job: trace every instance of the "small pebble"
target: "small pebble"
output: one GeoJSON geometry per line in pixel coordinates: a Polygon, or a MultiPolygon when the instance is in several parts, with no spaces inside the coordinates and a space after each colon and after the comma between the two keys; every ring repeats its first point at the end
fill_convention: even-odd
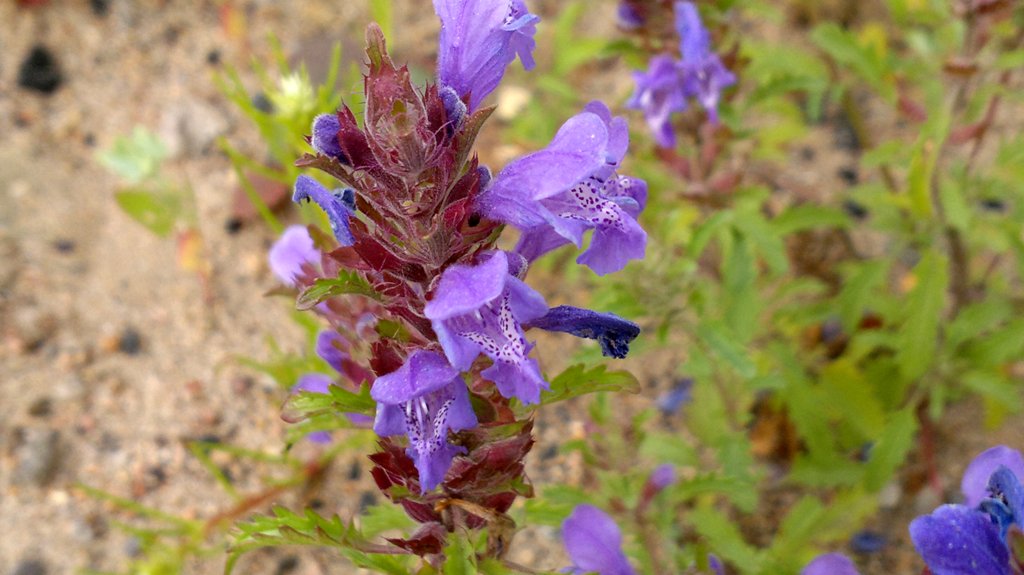
{"type": "Polygon", "coordinates": [[[46,565],[41,560],[35,559],[21,561],[10,574],[15,575],[46,575],[48,572],[46,565]]]}
{"type": "Polygon", "coordinates": [[[377,497],[375,492],[369,491],[365,491],[361,493],[359,501],[359,514],[365,514],[368,509],[377,503],[377,497]]]}
{"type": "Polygon", "coordinates": [[[856,167],[848,166],[839,169],[838,176],[847,184],[852,186],[857,184],[859,181],[859,174],[856,167]]]}
{"type": "Polygon", "coordinates": [[[275,575],[285,575],[295,570],[299,564],[299,558],[294,555],[287,555],[279,560],[275,570],[275,575]]]}
{"type": "Polygon", "coordinates": [[[141,351],[142,345],[142,341],[141,336],[138,331],[131,327],[127,327],[121,334],[118,341],[118,350],[129,355],[136,355],[141,351]]]}
{"type": "Polygon", "coordinates": [[[52,413],[52,401],[47,397],[43,397],[36,400],[29,406],[28,413],[34,417],[49,417],[52,413]]]}
{"type": "Polygon", "coordinates": [[[273,104],[270,100],[264,93],[261,92],[256,94],[252,97],[252,104],[256,109],[269,115],[274,113],[275,109],[273,104]]]}
{"type": "Polygon", "coordinates": [[[542,452],[541,457],[541,461],[547,461],[555,458],[558,454],[558,445],[551,445],[542,452]]]}
{"type": "Polygon", "coordinates": [[[241,230],[243,226],[243,222],[241,218],[233,217],[226,221],[225,226],[225,231],[230,235],[235,235],[241,230]]]}
{"type": "Polygon", "coordinates": [[[362,473],[362,469],[359,461],[357,460],[352,463],[349,469],[348,478],[353,481],[357,480],[361,477],[362,473]]]}
{"type": "Polygon", "coordinates": [[[216,66],[220,64],[221,60],[221,54],[219,50],[214,49],[208,52],[206,56],[206,61],[209,65],[216,66]]]}
{"type": "Polygon", "coordinates": [[[59,469],[60,457],[59,448],[60,434],[57,430],[34,429],[27,431],[24,442],[18,449],[16,455],[17,462],[13,474],[13,482],[17,484],[28,484],[40,486],[44,486],[52,481],[59,469]]]}
{"type": "Polygon", "coordinates": [[[37,349],[56,332],[58,322],[53,315],[37,307],[31,306],[17,308],[13,314],[13,321],[17,336],[24,348],[29,351],[33,351],[37,349]]]}
{"type": "Polygon", "coordinates": [[[75,242],[73,240],[65,239],[58,239],[53,244],[55,249],[60,253],[66,254],[71,253],[75,250],[76,246],[75,242]]]}
{"type": "Polygon", "coordinates": [[[816,153],[813,147],[808,146],[804,146],[800,152],[801,158],[805,161],[809,162],[814,160],[816,156],[816,153]]]}
{"type": "Polygon", "coordinates": [[[109,0],[90,0],[90,6],[94,14],[98,17],[105,17],[109,12],[109,0]]]}
{"type": "Polygon", "coordinates": [[[845,200],[843,204],[844,211],[852,217],[858,220],[864,220],[869,214],[869,210],[861,204],[852,200],[845,200]]]}
{"type": "Polygon", "coordinates": [[[45,46],[36,45],[20,65],[17,82],[20,87],[48,95],[53,93],[59,88],[63,81],[62,75],[56,60],[52,54],[45,46]]]}
{"type": "Polygon", "coordinates": [[[1000,199],[994,198],[988,198],[981,201],[982,208],[988,211],[1001,213],[1005,211],[1006,207],[1006,203],[1000,199]]]}

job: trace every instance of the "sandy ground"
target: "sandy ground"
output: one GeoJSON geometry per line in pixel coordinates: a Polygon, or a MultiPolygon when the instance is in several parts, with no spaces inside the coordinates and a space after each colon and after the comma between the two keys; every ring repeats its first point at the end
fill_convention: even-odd
{"type": "MultiPolygon", "coordinates": [[[[237,356],[266,358],[268,334],[294,352],[302,349],[301,331],[289,320],[289,305],[263,296],[274,284],[263,257],[273,237],[259,224],[231,234],[226,227],[237,183],[226,158],[213,147],[213,137],[225,135],[251,153],[260,149],[254,132],[218,94],[209,80],[221,62],[244,64],[251,57],[267,58],[266,33],[274,31],[289,54],[305,54],[314,70],[335,38],[343,40],[348,54],[357,54],[365,14],[363,2],[308,1],[285,11],[277,1],[257,0],[243,3],[248,25],[240,36],[226,34],[219,21],[219,2],[159,1],[111,2],[106,16],[97,15],[86,1],[58,0],[43,8],[18,9],[9,1],[0,5],[0,304],[0,574],[72,573],[79,569],[117,570],[137,551],[138,541],[117,528],[111,507],[84,495],[75,485],[91,485],[186,517],[208,518],[232,504],[187,449],[187,440],[209,439],[273,453],[281,446],[285,428],[277,413],[284,394],[272,381],[238,365],[237,356]],[[140,123],[157,129],[182,113],[206,119],[199,126],[175,130],[182,148],[167,170],[193,186],[213,273],[208,303],[197,279],[177,267],[175,242],[157,238],[122,214],[111,199],[118,180],[96,164],[94,154],[140,123]],[[37,43],[52,49],[65,75],[65,84],[52,96],[35,95],[14,86],[20,59],[37,43]],[[44,571],[25,571],[35,561],[44,571]]],[[[322,509],[347,516],[377,497],[358,456],[341,456],[320,493],[322,509]]],[[[908,573],[912,562],[900,525],[936,501],[896,501],[872,526],[893,536],[889,552],[863,561],[867,573],[908,573]]],[[[949,487],[972,455],[994,442],[976,430],[977,409],[969,405],[953,411],[950,428],[967,430],[943,436],[943,474],[949,487]]],[[[577,422],[569,411],[543,415],[531,473],[540,483],[574,473],[572,463],[551,450],[577,422]]],[[[238,571],[245,573],[347,573],[351,570],[325,553],[291,551],[253,554],[238,571]]],[[[436,25],[424,2],[399,1],[395,19],[410,25],[396,49],[415,52],[422,66],[431,62],[436,25]]],[[[626,400],[627,409],[641,409],[667,383],[677,358],[670,352],[634,364],[650,393],[626,400]]],[[[550,568],[564,564],[551,531],[540,529],[524,533],[517,560],[550,568]]],[[[793,175],[806,190],[835,181],[845,157],[832,153],[814,160],[817,173],[801,167],[793,175]]],[[[276,469],[218,458],[243,492],[255,492],[276,469]]],[[[215,556],[189,567],[190,574],[220,573],[222,558],[215,556]]],[[[996,438],[1019,446],[1023,443],[1020,424],[996,438]]],[[[569,303],[570,294],[551,293],[554,302],[569,303]]],[[[545,365],[558,365],[560,354],[550,352],[545,365]]]]}

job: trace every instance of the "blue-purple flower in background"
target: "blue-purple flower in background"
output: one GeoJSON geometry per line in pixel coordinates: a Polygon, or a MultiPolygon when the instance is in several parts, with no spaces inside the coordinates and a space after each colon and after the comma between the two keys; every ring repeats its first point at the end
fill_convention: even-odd
{"type": "Polygon", "coordinates": [[[425,306],[425,315],[429,319],[450,362],[457,369],[468,370],[481,352],[493,360],[493,364],[481,372],[482,376],[493,382],[504,397],[514,397],[525,403],[538,403],[541,389],[549,388],[541,374],[536,360],[528,356],[534,346],[526,341],[522,325],[544,315],[548,308],[542,296],[510,273],[508,255],[498,250],[487,256],[486,260],[476,265],[458,265],[449,267],[441,277],[432,300],[425,306]]]}
{"type": "Polygon", "coordinates": [[[469,97],[469,112],[476,110],[480,104],[498,85],[508,65],[518,56],[526,70],[534,67],[532,52],[535,46],[534,36],[539,18],[528,11],[523,0],[434,0],[434,8],[441,21],[440,46],[438,57],[438,76],[442,85],[452,88],[462,98],[469,97]]]}
{"type": "Polygon", "coordinates": [[[273,245],[268,253],[268,262],[272,272],[283,283],[290,285],[295,285],[296,277],[302,275],[304,266],[314,266],[319,264],[321,257],[320,253],[316,248],[307,228],[300,225],[294,225],[288,227],[273,245]]]}
{"type": "Polygon", "coordinates": [[[414,462],[419,473],[420,488],[423,493],[430,491],[442,481],[454,457],[466,449],[448,443],[448,432],[474,428],[477,424],[477,419],[470,403],[468,390],[458,370],[452,367],[444,357],[437,353],[424,350],[416,350],[398,370],[378,378],[372,387],[371,396],[379,403],[373,429],[379,436],[406,435],[410,443],[406,453],[414,462]]]}
{"type": "Polygon", "coordinates": [[[722,90],[736,83],[736,77],[724,65],[719,57],[712,51],[710,34],[703,24],[696,6],[692,2],[680,1],[674,3],[675,22],[680,41],[680,60],[669,54],[660,54],[652,58],[647,72],[633,72],[637,87],[627,106],[633,109],[642,110],[658,145],[665,148],[674,148],[676,140],[671,116],[686,109],[689,98],[695,98],[706,111],[709,121],[715,124],[718,120],[718,106],[722,90]]]}
{"type": "Polygon", "coordinates": [[[1024,570],[1024,555],[1020,554],[1023,535],[1021,529],[1024,524],[1024,487],[1017,472],[1006,465],[1019,466],[1020,452],[1001,446],[986,451],[977,457],[967,469],[962,487],[969,505],[942,505],[929,515],[916,518],[910,525],[910,535],[916,549],[934,575],[1016,575],[1024,570]],[[977,487],[979,478],[987,473],[986,495],[980,499],[977,487]]]}
{"type": "Polygon", "coordinates": [[[801,571],[801,575],[859,575],[857,568],[850,559],[843,555],[838,553],[831,553],[819,556],[810,563],[801,571]]]}
{"type": "Polygon", "coordinates": [[[573,564],[567,572],[577,575],[596,573],[600,575],[635,575],[635,571],[628,561],[622,548],[622,533],[612,518],[600,509],[590,505],[578,505],[562,525],[562,534],[566,550],[573,564]]]}
{"type": "Polygon", "coordinates": [[[621,270],[629,260],[643,258],[648,236],[636,220],[646,204],[647,186],[643,180],[619,175],[616,171],[628,147],[628,131],[624,118],[613,118],[604,103],[594,102],[563,125],[548,147],[513,161],[500,172],[479,199],[480,210],[488,217],[521,229],[522,235],[515,251],[531,262],[549,251],[568,243],[582,247],[584,232],[594,230],[589,247],[576,259],[601,275],[621,270]]]}

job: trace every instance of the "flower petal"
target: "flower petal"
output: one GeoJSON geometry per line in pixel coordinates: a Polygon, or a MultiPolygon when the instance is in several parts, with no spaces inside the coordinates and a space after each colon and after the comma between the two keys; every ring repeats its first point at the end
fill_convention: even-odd
{"type": "Polygon", "coordinates": [[[857,568],[850,559],[843,555],[838,553],[832,553],[819,556],[810,563],[801,571],[801,575],[859,575],[857,568]]]}
{"type": "Polygon", "coordinates": [[[572,561],[576,573],[596,572],[600,575],[635,575],[635,571],[629,563],[622,549],[622,535],[619,528],[611,517],[599,509],[589,505],[578,505],[562,525],[562,533],[566,549],[572,561]]]}
{"type": "Polygon", "coordinates": [[[1024,477],[1024,458],[1020,452],[1003,445],[990,448],[978,455],[968,466],[964,473],[961,484],[961,490],[965,498],[965,506],[974,507],[980,504],[982,500],[988,497],[988,484],[990,478],[1001,465],[1008,468],[1019,477],[1024,477]]]}
{"type": "Polygon", "coordinates": [[[934,575],[1010,575],[1009,556],[1005,544],[999,539],[999,531],[987,514],[961,505],[942,505],[930,515],[918,517],[910,525],[910,535],[915,547],[934,575]]]}
{"type": "Polygon", "coordinates": [[[293,286],[296,276],[301,275],[303,264],[315,264],[320,261],[321,256],[305,226],[295,225],[288,227],[271,248],[268,254],[268,261],[273,274],[282,282],[293,286]]]}

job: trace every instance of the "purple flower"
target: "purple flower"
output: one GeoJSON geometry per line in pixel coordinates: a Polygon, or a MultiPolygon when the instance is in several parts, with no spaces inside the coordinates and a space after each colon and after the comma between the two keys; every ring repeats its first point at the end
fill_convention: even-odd
{"type": "Polygon", "coordinates": [[[961,489],[965,499],[965,505],[975,507],[988,497],[988,487],[989,479],[999,467],[1004,466],[1011,470],[1018,477],[1024,477],[1024,459],[1019,451],[1010,448],[1006,446],[996,446],[985,451],[976,457],[968,466],[962,478],[961,489]]]}
{"type": "Polygon", "coordinates": [[[671,415],[675,413],[684,405],[688,403],[692,400],[692,389],[695,381],[691,378],[687,377],[679,380],[674,383],[671,389],[660,396],[657,401],[658,408],[664,415],[671,415]]]}
{"type": "Polygon", "coordinates": [[[653,471],[648,480],[649,483],[658,490],[662,490],[674,484],[679,480],[676,471],[675,466],[671,464],[662,464],[653,471]]]}
{"type": "Polygon", "coordinates": [[[341,124],[337,114],[324,114],[316,117],[313,122],[312,129],[311,145],[317,152],[337,159],[343,163],[347,163],[347,159],[344,154],[340,146],[338,135],[341,129],[341,124]]]}
{"type": "Polygon", "coordinates": [[[342,350],[347,344],[342,336],[336,331],[331,329],[321,331],[318,335],[315,349],[318,356],[339,373],[344,373],[344,369],[343,362],[349,358],[349,354],[342,350]]]}
{"type": "Polygon", "coordinates": [[[305,200],[311,200],[318,204],[328,216],[331,228],[337,241],[343,246],[350,246],[354,243],[354,239],[349,228],[349,218],[354,213],[355,207],[354,191],[348,188],[329,191],[317,181],[307,175],[300,175],[296,182],[293,197],[294,202],[299,203],[305,200]]]}
{"type": "Polygon", "coordinates": [[[636,6],[625,0],[619,2],[617,9],[617,19],[620,26],[628,30],[633,30],[642,27],[645,23],[645,19],[642,13],[639,12],[636,6]]]}
{"type": "MultiPolygon", "coordinates": [[[[325,394],[329,393],[329,387],[332,383],[332,379],[325,375],[317,373],[311,373],[301,376],[295,386],[292,387],[291,393],[308,392],[325,394]]],[[[329,443],[332,437],[328,431],[318,431],[309,434],[305,437],[311,442],[321,444],[329,443]]]]}
{"type": "Polygon", "coordinates": [[[447,441],[448,432],[474,428],[478,423],[470,402],[467,388],[458,370],[452,367],[441,354],[424,350],[416,350],[397,371],[378,378],[371,389],[371,396],[379,403],[373,429],[379,436],[406,435],[409,440],[408,455],[416,464],[422,493],[426,493],[441,483],[455,455],[466,452],[464,448],[452,445],[447,441]]]}
{"type": "Polygon", "coordinates": [[[543,316],[548,309],[541,295],[509,273],[508,255],[499,251],[488,256],[486,260],[476,265],[458,265],[449,267],[442,276],[431,300],[425,307],[425,315],[429,319],[450,362],[457,369],[468,370],[481,352],[493,359],[493,365],[482,371],[482,376],[494,382],[504,397],[515,397],[526,404],[539,402],[541,388],[549,388],[541,374],[536,360],[528,357],[533,345],[526,341],[522,325],[543,316]]]}
{"type": "Polygon", "coordinates": [[[316,249],[306,226],[295,225],[287,228],[271,248],[268,254],[268,259],[270,267],[275,276],[282,282],[291,285],[295,285],[295,278],[303,273],[303,266],[307,264],[315,264],[319,262],[321,257],[320,252],[316,249]]]}
{"type": "Polygon", "coordinates": [[[831,553],[819,556],[810,563],[801,571],[801,575],[859,575],[857,568],[850,559],[843,555],[838,553],[831,553]]]}
{"type": "Polygon", "coordinates": [[[601,346],[604,357],[625,358],[629,351],[629,345],[640,333],[639,326],[614,314],[597,312],[571,306],[559,306],[549,310],[546,315],[529,323],[529,327],[534,327],[550,331],[569,333],[578,337],[597,340],[601,346]]]}
{"type": "Polygon", "coordinates": [[[622,533],[612,518],[598,508],[588,505],[578,505],[562,525],[562,532],[565,546],[573,565],[568,572],[576,575],[594,572],[600,575],[635,575],[635,571],[629,563],[622,549],[622,533]]]}
{"type": "Polygon", "coordinates": [[[717,108],[721,90],[734,84],[736,80],[735,76],[725,68],[718,56],[712,52],[710,35],[701,20],[696,6],[691,2],[675,2],[676,26],[680,36],[682,57],[681,66],[687,96],[698,99],[707,112],[711,122],[717,122],[717,108]]]}
{"type": "Polygon", "coordinates": [[[648,236],[635,220],[646,204],[647,184],[641,180],[615,174],[628,146],[628,131],[624,118],[613,118],[604,103],[593,102],[582,112],[566,122],[546,149],[515,160],[497,175],[479,200],[482,213],[488,217],[515,226],[523,232],[515,251],[530,261],[555,248],[570,242],[581,248],[586,230],[594,230],[589,247],[576,260],[601,275],[620,270],[629,260],[643,258],[648,236]]]}
{"type": "Polygon", "coordinates": [[[916,518],[910,525],[910,535],[915,547],[934,575],[1012,575],[1009,563],[1009,553],[1005,544],[1000,538],[999,529],[987,513],[961,505],[942,505],[930,515],[916,518]]]}
{"type": "MultiPolygon", "coordinates": [[[[916,518],[910,525],[910,535],[916,548],[934,575],[1010,575],[1015,572],[1011,564],[1012,553],[1008,545],[1008,533],[1018,533],[1024,522],[1024,489],[1017,474],[1005,465],[999,465],[987,480],[987,496],[975,507],[964,505],[942,505],[930,515],[916,518]]],[[[993,464],[1003,460],[1013,464],[1020,460],[1009,450],[996,448],[984,452],[969,466],[965,479],[965,494],[969,499],[977,495],[974,491],[978,475],[993,464]]],[[[1020,563],[1024,557],[1014,557],[1013,562],[1020,563]]]]}
{"type": "Polygon", "coordinates": [[[672,115],[686,109],[688,98],[696,98],[705,109],[711,122],[718,122],[717,108],[722,90],[736,83],[736,77],[724,66],[719,58],[711,49],[710,35],[701,20],[696,6],[691,2],[676,2],[674,6],[680,42],[681,61],[667,54],[656,55],[651,61],[647,72],[634,72],[634,79],[637,85],[635,93],[627,104],[629,108],[642,110],[658,145],[665,148],[673,148],[675,144],[675,134],[672,125],[672,115]]]}
{"type": "Polygon", "coordinates": [[[452,88],[463,98],[469,97],[469,110],[474,111],[486,97],[497,87],[508,65],[518,56],[526,70],[534,67],[532,52],[535,46],[534,36],[539,18],[528,11],[523,0],[434,0],[434,8],[441,21],[438,73],[441,83],[452,88]]]}
{"type": "Polygon", "coordinates": [[[676,113],[684,111],[687,107],[687,95],[685,91],[684,81],[678,61],[669,55],[661,54],[652,58],[647,72],[634,71],[633,75],[637,90],[627,104],[628,108],[642,110],[649,127],[658,145],[664,148],[674,148],[676,143],[675,134],[672,124],[672,116],[676,113]]]}

